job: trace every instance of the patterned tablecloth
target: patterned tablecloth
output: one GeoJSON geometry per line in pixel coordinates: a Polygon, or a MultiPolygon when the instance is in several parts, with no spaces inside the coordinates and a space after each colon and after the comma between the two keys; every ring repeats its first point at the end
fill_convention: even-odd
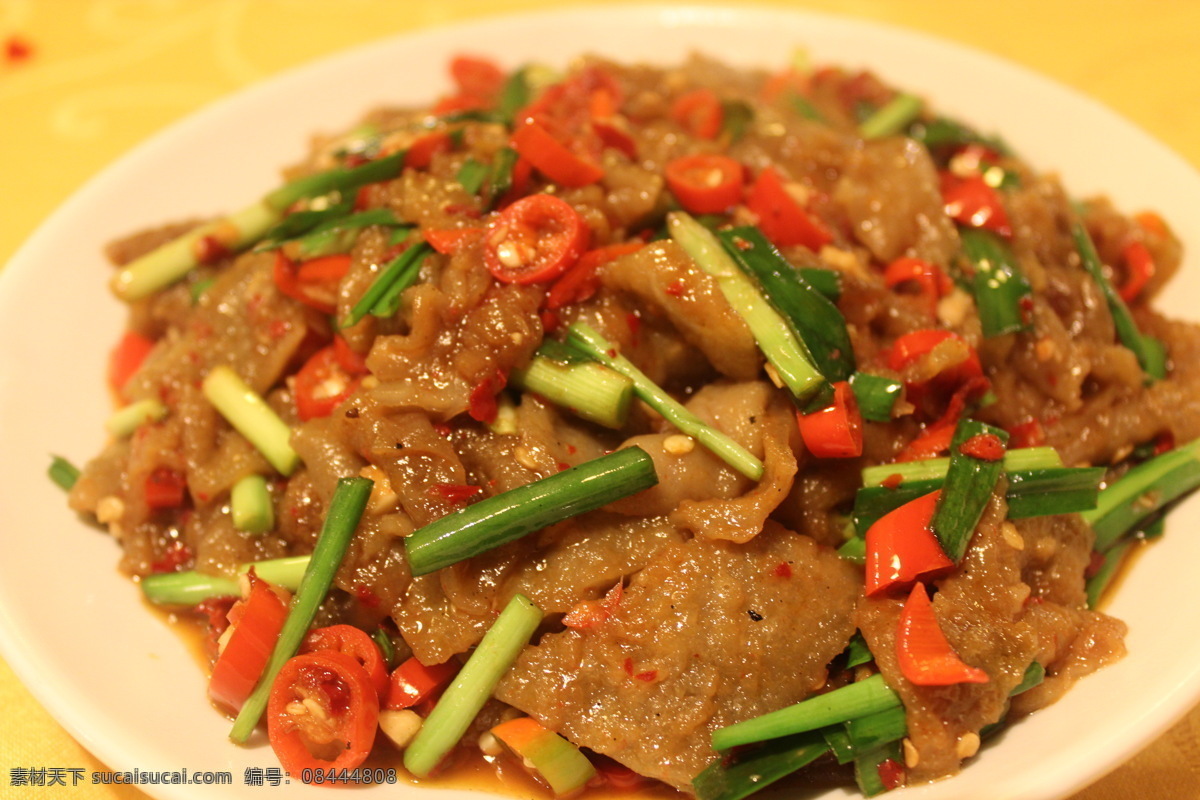
{"type": "MultiPolygon", "coordinates": [[[[561,7],[562,0],[192,0],[0,0],[0,176],[7,196],[0,231],[0,264],[4,263],[40,221],[102,167],[168,123],[228,93],[291,66],[386,35],[508,11],[561,7]]],[[[1149,3],[1132,0],[1007,0],[1003,2],[922,0],[810,0],[774,5],[834,12],[918,29],[1007,57],[1090,95],[1147,129],[1197,167],[1200,163],[1200,3],[1178,0],[1149,3]]],[[[132,798],[146,797],[134,788],[90,786],[87,775],[106,768],[63,731],[0,660],[0,797],[132,798]],[[37,781],[37,768],[63,769],[69,787],[73,772],[86,778],[78,787],[63,789],[13,786],[37,781]]],[[[1196,710],[1142,753],[1072,800],[1113,800],[1135,797],[1175,800],[1200,799],[1200,709],[1196,710]]]]}

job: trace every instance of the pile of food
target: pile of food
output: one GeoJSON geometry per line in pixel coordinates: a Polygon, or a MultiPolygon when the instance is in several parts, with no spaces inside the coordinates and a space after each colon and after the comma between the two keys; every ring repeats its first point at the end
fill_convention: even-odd
{"type": "Polygon", "coordinates": [[[507,73],[482,57],[460,56],[449,65],[458,91],[426,109],[379,109],[343,134],[320,139],[277,189],[229,216],[142,232],[111,245],[114,293],[130,305],[128,331],[113,352],[111,442],[81,470],[56,460],[52,475],[70,489],[70,505],[107,527],[149,600],[208,625],[212,701],[235,719],[231,738],[241,742],[262,723],[285,770],[311,783],[366,766],[397,765],[420,781],[472,762],[528,769],[555,794],[660,783],[707,800],[736,800],[792,773],[856,780],[866,795],[954,774],[996,728],[1055,701],[1074,681],[1122,657],[1124,625],[1094,607],[1130,549],[1161,532],[1164,511],[1200,481],[1200,329],[1161,317],[1148,304],[1182,261],[1178,240],[1154,212],[1125,216],[1103,199],[1078,200],[1007,147],[866,72],[796,63],[774,72],[739,71],[699,56],[674,69],[584,59],[563,74],[536,64],[507,73]]]}

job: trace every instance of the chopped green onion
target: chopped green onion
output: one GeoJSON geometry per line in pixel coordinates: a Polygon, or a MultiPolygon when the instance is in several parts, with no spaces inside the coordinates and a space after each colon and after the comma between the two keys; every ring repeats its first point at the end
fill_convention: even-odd
{"type": "Polygon", "coordinates": [[[311,208],[295,211],[287,215],[268,231],[264,235],[256,246],[256,250],[263,251],[277,248],[284,243],[297,240],[323,226],[335,225],[340,221],[345,219],[353,212],[355,198],[352,196],[311,208]]]}
{"type": "Polygon", "coordinates": [[[976,457],[962,450],[961,444],[976,436],[992,436],[1006,444],[1008,439],[1007,432],[972,419],[963,419],[957,427],[952,442],[950,463],[931,523],[932,528],[947,556],[957,563],[963,556],[1004,469],[1003,459],[988,460],[976,457]]]}
{"type": "Polygon", "coordinates": [[[900,133],[916,119],[922,110],[922,100],[913,94],[901,93],[870,115],[860,126],[859,133],[865,139],[875,139],[900,133]]]}
{"type": "Polygon", "coordinates": [[[861,633],[856,631],[854,635],[852,636],[846,649],[847,659],[845,667],[848,669],[868,663],[875,659],[861,633]]]}
{"type": "Polygon", "coordinates": [[[760,480],[764,470],[762,461],[725,434],[704,422],[654,383],[628,359],[618,353],[613,345],[599,333],[585,323],[577,322],[570,327],[568,335],[569,343],[595,360],[631,380],[638,396],[682,432],[691,436],[732,467],[753,480],[760,480]]]}
{"type": "Polygon", "coordinates": [[[339,480],[307,568],[289,607],[288,615],[258,683],[236,717],[230,736],[235,742],[244,743],[257,725],[266,705],[274,679],[286,661],[294,656],[313,621],[319,607],[324,601],[367,504],[373,485],[371,480],[359,476],[339,480]]]}
{"type": "Polygon", "coordinates": [[[346,195],[362,186],[398,177],[403,167],[406,151],[402,150],[385,157],[350,168],[340,167],[300,177],[268,193],[264,198],[265,204],[278,211],[284,211],[300,200],[327,194],[336,191],[346,195]]]}
{"type": "Polygon", "coordinates": [[[834,725],[823,728],[823,735],[825,740],[838,763],[843,765],[852,762],[855,757],[854,748],[846,731],[845,725],[834,725]]]}
{"type": "Polygon", "coordinates": [[[1003,156],[1013,156],[1013,150],[999,137],[983,135],[956,120],[945,117],[939,117],[931,120],[918,120],[911,125],[908,132],[910,137],[923,144],[931,151],[944,149],[949,150],[956,150],[968,144],[981,144],[1003,156]]]}
{"type": "Polygon", "coordinates": [[[854,764],[856,784],[865,797],[872,797],[887,792],[891,789],[884,781],[881,770],[886,761],[894,761],[898,763],[903,763],[901,744],[897,739],[872,750],[858,753],[854,760],[854,764]]]}
{"type": "Polygon", "coordinates": [[[397,653],[391,637],[384,628],[378,626],[371,637],[379,649],[386,666],[390,670],[397,666],[397,653]]]}
{"type": "Polygon", "coordinates": [[[1032,661],[1026,669],[1024,673],[1021,681],[1010,693],[1010,697],[1018,695],[1041,684],[1045,677],[1046,671],[1044,666],[1040,663],[1036,661],[1032,661]]]}
{"type": "Polygon", "coordinates": [[[266,402],[256,393],[228,366],[218,365],[212,369],[203,381],[202,390],[205,396],[227,421],[259,451],[275,469],[285,476],[289,475],[300,465],[300,458],[290,445],[291,430],[266,402]]]}
{"type": "Polygon", "coordinates": [[[340,327],[345,328],[355,325],[367,314],[385,318],[393,315],[398,307],[400,295],[415,282],[419,274],[421,264],[432,249],[426,242],[422,241],[407,248],[383,269],[372,284],[352,308],[350,314],[340,322],[340,327]]]}
{"type": "Polygon", "coordinates": [[[667,214],[667,226],[672,239],[686,252],[701,269],[716,279],[722,295],[750,330],[759,347],[782,381],[799,401],[806,399],[822,385],[823,379],[811,360],[803,342],[792,330],[788,321],[775,310],[750,279],[741,271],[713,233],[685,212],[678,211],[667,214]]]}
{"type": "Polygon", "coordinates": [[[349,252],[357,239],[358,232],[369,226],[380,226],[388,228],[402,228],[407,229],[389,208],[376,208],[352,214],[322,223],[300,237],[293,240],[297,249],[298,257],[304,259],[339,253],[349,252]]]}
{"type": "MultiPolygon", "coordinates": [[[[1101,467],[1087,468],[1052,467],[1044,469],[1018,470],[1007,473],[1008,482],[1006,494],[1009,520],[1086,511],[1095,507],[1105,469],[1101,467]]],[[[861,535],[879,518],[903,504],[940,488],[944,482],[942,476],[904,482],[893,488],[882,486],[872,486],[859,488],[851,516],[856,531],[861,535]]]]}
{"type": "Polygon", "coordinates": [[[853,748],[860,752],[872,750],[903,738],[907,733],[906,711],[898,701],[894,706],[846,722],[846,730],[853,748]]]}
{"type": "Polygon", "coordinates": [[[797,93],[792,93],[789,98],[792,108],[802,117],[808,120],[815,122],[823,123],[828,122],[825,117],[809,99],[797,93]]]}
{"type": "Polygon", "coordinates": [[[1101,290],[1112,317],[1120,343],[1134,353],[1141,367],[1147,374],[1147,383],[1156,374],[1165,374],[1165,355],[1154,345],[1150,344],[1151,339],[1140,333],[1126,304],[1105,274],[1091,238],[1083,224],[1077,221],[1072,224],[1072,235],[1083,266],[1101,290]]]}
{"type": "Polygon", "coordinates": [[[487,197],[489,207],[496,201],[501,199],[512,188],[513,170],[519,157],[517,151],[510,147],[504,147],[497,152],[490,169],[487,197]]]}
{"type": "Polygon", "coordinates": [[[52,460],[47,472],[49,478],[62,489],[69,491],[73,488],[81,473],[80,469],[62,456],[52,455],[52,460]]]}
{"type": "MultiPolygon", "coordinates": [[[[240,591],[237,581],[229,577],[211,575],[190,570],[180,572],[153,574],[140,579],[140,586],[147,600],[154,604],[192,606],[210,598],[239,595],[240,591]]],[[[307,555],[244,563],[237,570],[238,574],[243,574],[253,568],[256,575],[271,584],[292,591],[296,590],[312,557],[307,555]]]]}
{"type": "Polygon", "coordinates": [[[528,67],[523,67],[513,71],[502,85],[498,100],[498,108],[502,121],[511,126],[518,111],[527,105],[532,98],[532,90],[526,74],[528,67]]]}
{"type": "Polygon", "coordinates": [[[984,336],[989,338],[1028,329],[1031,325],[1026,314],[1032,290],[1009,247],[1000,237],[990,231],[960,227],[959,231],[965,256],[972,263],[974,274],[969,282],[976,304],[984,336]]]}
{"type": "Polygon", "coordinates": [[[740,800],[803,768],[829,752],[829,746],[820,732],[811,732],[767,742],[750,752],[740,754],[730,763],[723,757],[718,757],[692,781],[697,800],[740,800]]]}
{"type": "Polygon", "coordinates": [[[903,382],[888,377],[860,372],[855,372],[848,380],[854,393],[860,412],[865,420],[879,422],[889,422],[892,417],[892,411],[904,388],[903,382]]]}
{"type": "Polygon", "coordinates": [[[798,270],[802,279],[809,285],[823,295],[831,302],[835,303],[839,300],[842,290],[842,281],[840,273],[836,270],[819,267],[800,267],[798,270]]]}
{"type": "Polygon", "coordinates": [[[861,535],[848,538],[837,550],[838,555],[845,560],[861,566],[865,564],[866,549],[865,540],[861,535]]]}
{"type": "Polygon", "coordinates": [[[112,291],[122,300],[130,302],[141,299],[180,280],[198,264],[198,255],[205,239],[212,238],[231,251],[238,251],[254,243],[280,219],[280,212],[260,201],[227,216],[199,226],[123,266],[114,276],[110,284],[112,291]]]}
{"type": "Polygon", "coordinates": [[[264,533],[275,528],[274,506],[265,476],[253,474],[244,477],[235,483],[231,490],[231,514],[234,526],[238,530],[250,533],[264,533]]]}
{"type": "Polygon", "coordinates": [[[483,188],[489,176],[489,166],[472,158],[468,158],[461,166],[456,176],[458,183],[465,189],[468,194],[475,195],[483,188]]]}
{"type": "Polygon", "coordinates": [[[114,412],[105,423],[105,427],[108,433],[115,438],[123,438],[132,434],[137,428],[146,423],[160,421],[168,415],[168,407],[156,398],[147,398],[132,403],[114,412]]]}
{"type": "Polygon", "coordinates": [[[404,755],[404,766],[415,778],[427,777],[444,757],[459,741],[492,693],[496,685],[516,659],[542,621],[542,611],[521,594],[515,594],[470,656],[457,676],[439,700],[404,755]]]}
{"type": "Polygon", "coordinates": [[[1127,534],[1136,530],[1147,520],[1152,518],[1159,510],[1200,486],[1200,438],[1187,444],[1154,457],[1134,467],[1100,492],[1095,509],[1083,513],[1083,517],[1092,527],[1096,533],[1095,549],[1103,553],[1127,534]]]}
{"type": "Polygon", "coordinates": [[[652,460],[642,448],[628,447],[475,503],[456,512],[437,519],[410,535],[404,541],[412,574],[417,576],[433,572],[556,523],[651,487],[659,481],[652,460]]]}
{"type": "Polygon", "coordinates": [[[854,353],[845,320],[837,306],[807,282],[800,271],[790,264],[760,230],[750,225],[718,232],[717,236],[731,258],[741,270],[761,287],[763,296],[781,317],[793,335],[803,346],[822,376],[829,382],[847,380],[856,369],[854,353]]]}
{"type": "Polygon", "coordinates": [[[740,100],[726,100],[721,102],[722,116],[720,135],[726,137],[731,144],[742,139],[753,122],[755,116],[753,108],[745,102],[740,100]]]}
{"type": "Polygon", "coordinates": [[[600,364],[590,361],[572,364],[566,364],[548,357],[536,355],[525,368],[511,370],[508,381],[517,388],[537,394],[554,403],[570,410],[585,419],[610,428],[619,429],[625,424],[634,392],[632,380],[600,364]]]}
{"type": "Polygon", "coordinates": [[[900,703],[899,697],[885,682],[881,675],[876,674],[866,679],[810,698],[788,707],[719,729],[712,734],[712,744],[715,750],[727,750],[733,747],[819,729],[825,726],[844,722],[891,708],[900,703]]]}
{"type": "MultiPolygon", "coordinates": [[[[862,482],[865,487],[879,486],[896,481],[894,476],[898,476],[901,483],[934,478],[944,478],[950,459],[943,457],[918,461],[883,464],[862,469],[862,482]]],[[[1004,469],[1008,472],[1057,468],[1064,466],[1061,458],[1054,448],[1046,446],[1008,449],[1003,459],[1004,469]]]]}

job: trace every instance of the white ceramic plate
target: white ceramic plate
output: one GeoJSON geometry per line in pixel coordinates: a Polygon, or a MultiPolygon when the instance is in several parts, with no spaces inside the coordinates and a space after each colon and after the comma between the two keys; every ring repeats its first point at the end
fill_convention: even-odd
{"type": "MultiPolygon", "coordinates": [[[[227,742],[228,723],[206,704],[202,671],[178,638],[140,604],[137,588],[116,572],[117,545],[67,512],[61,492],[44,477],[50,452],[81,462],[100,448],[109,407],[103,380],[106,353],[123,326],[124,311],[106,290],[102,245],[116,235],[164,221],[237,208],[275,184],[278,169],[301,156],[309,133],[348,123],[376,103],[425,103],[449,89],[443,66],[455,52],[485,50],[509,67],[530,59],[561,65],[584,50],[657,63],[674,63],[697,49],[745,66],[778,67],[801,44],[818,61],[870,66],[892,83],[927,94],[942,109],[1002,134],[1038,167],[1056,169],[1077,197],[1105,190],[1125,209],[1159,208],[1183,235],[1194,266],[1179,277],[1166,303],[1170,313],[1197,317],[1186,301],[1200,291],[1200,178],[1184,161],[1097,103],[993,57],[914,33],[862,22],[776,10],[620,6],[491,19],[383,41],[284,75],[218,103],[155,137],[96,178],[45,223],[5,269],[0,286],[0,504],[0,640],[5,656],[41,701],[84,745],[116,770],[231,770],[233,787],[143,787],[163,798],[261,798],[272,789],[244,785],[244,769],[276,764],[266,744],[241,749],[227,742]]],[[[1104,774],[1159,734],[1200,698],[1200,638],[1180,633],[1200,630],[1200,608],[1193,589],[1200,539],[1192,534],[1200,508],[1193,502],[1172,518],[1166,537],[1142,558],[1109,610],[1129,623],[1128,658],[1081,683],[1065,700],[1022,723],[952,780],[903,792],[909,800],[1061,797],[1104,774]]]]}

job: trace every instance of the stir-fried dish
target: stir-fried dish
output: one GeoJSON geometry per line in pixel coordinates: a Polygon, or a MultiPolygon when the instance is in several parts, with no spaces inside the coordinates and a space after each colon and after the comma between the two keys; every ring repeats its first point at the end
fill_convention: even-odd
{"type": "Polygon", "coordinates": [[[1076,680],[1122,657],[1125,626],[1095,606],[1129,552],[1162,531],[1163,512],[1200,482],[1200,329],[1159,315],[1148,304],[1182,262],[1178,239],[1153,211],[1127,216],[1103,198],[1080,199],[1004,144],[865,72],[797,63],[777,72],[739,71],[699,56],[674,69],[584,59],[563,74],[536,64],[506,72],[485,58],[460,56],[449,65],[457,91],[425,109],[379,109],[342,134],[320,138],[277,187],[237,212],[139,233],[112,244],[113,292],[129,306],[128,329],[112,353],[110,443],[79,471],[60,458],[51,469],[75,508],[107,527],[150,602],[206,622],[212,703],[231,716],[236,743],[263,725],[283,770],[310,783],[384,763],[430,781],[469,761],[526,768],[552,793],[662,785],[709,800],[736,800],[792,773],[838,774],[870,795],[955,774],[996,729],[1054,701],[1076,680]]]}

